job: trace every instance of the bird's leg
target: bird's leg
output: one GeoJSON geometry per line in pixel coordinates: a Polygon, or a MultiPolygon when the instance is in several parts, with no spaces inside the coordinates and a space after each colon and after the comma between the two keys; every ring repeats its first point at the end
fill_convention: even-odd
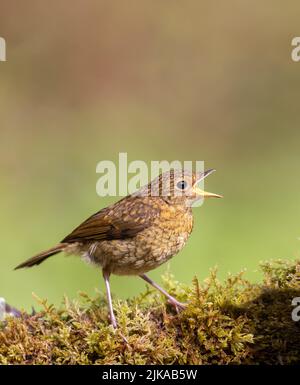
{"type": "Polygon", "coordinates": [[[146,281],[148,283],[154,287],[167,297],[170,303],[175,306],[176,309],[179,309],[178,308],[182,310],[186,307],[186,305],[180,302],[173,297],[166,291],[152,280],[147,276],[148,275],[143,274],[139,276],[146,281]]]}
{"type": "Polygon", "coordinates": [[[110,317],[110,321],[114,329],[118,328],[117,327],[117,324],[113,309],[111,294],[110,287],[109,279],[110,275],[109,273],[103,270],[103,275],[105,283],[106,289],[107,298],[109,309],[110,317]]]}
{"type": "MultiPolygon", "coordinates": [[[[116,331],[117,328],[117,324],[113,309],[111,294],[110,287],[109,279],[110,275],[108,272],[103,270],[103,275],[105,283],[106,289],[107,298],[109,309],[110,316],[110,320],[111,324],[116,331]]],[[[124,337],[122,333],[120,333],[120,335],[125,343],[127,345],[128,345],[128,341],[125,336],[124,337]]]]}

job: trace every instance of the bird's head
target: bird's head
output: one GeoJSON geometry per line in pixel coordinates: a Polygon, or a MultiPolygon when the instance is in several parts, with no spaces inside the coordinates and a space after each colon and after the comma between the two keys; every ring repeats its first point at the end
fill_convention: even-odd
{"type": "Polygon", "coordinates": [[[171,169],[171,170],[163,173],[151,181],[148,185],[143,187],[139,190],[137,195],[157,196],[162,198],[169,203],[185,205],[186,206],[193,206],[194,203],[199,200],[211,197],[222,198],[222,196],[218,194],[207,192],[201,189],[199,185],[206,177],[215,171],[214,169],[196,173],[189,170],[177,170],[171,169]]]}

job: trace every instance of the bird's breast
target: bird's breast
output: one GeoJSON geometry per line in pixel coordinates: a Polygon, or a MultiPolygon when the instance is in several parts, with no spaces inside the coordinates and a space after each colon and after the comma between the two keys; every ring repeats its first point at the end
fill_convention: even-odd
{"type": "Polygon", "coordinates": [[[193,227],[193,217],[191,212],[186,210],[173,210],[175,209],[166,211],[158,218],[156,220],[153,226],[149,230],[150,233],[153,232],[154,247],[151,248],[155,256],[160,254],[163,259],[165,255],[168,258],[174,255],[180,251],[184,246],[188,238],[192,231],[193,227]]]}
{"type": "Polygon", "coordinates": [[[113,273],[121,275],[141,274],[153,269],[165,262],[180,251],[184,246],[193,229],[193,217],[191,211],[185,210],[174,210],[174,208],[167,208],[161,212],[161,215],[154,219],[153,223],[135,236],[131,238],[106,241],[102,241],[96,244],[95,249],[90,248],[92,260],[113,273]]]}

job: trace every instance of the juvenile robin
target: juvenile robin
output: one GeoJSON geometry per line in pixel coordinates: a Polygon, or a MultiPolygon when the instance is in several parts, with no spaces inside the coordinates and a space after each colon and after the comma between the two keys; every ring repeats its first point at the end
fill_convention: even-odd
{"type": "Polygon", "coordinates": [[[113,309],[111,296],[109,279],[111,274],[122,275],[137,275],[164,294],[176,308],[183,308],[184,306],[148,277],[145,273],[161,265],[180,251],[184,246],[193,229],[193,221],[192,206],[197,200],[212,197],[221,197],[220,195],[206,192],[197,187],[196,185],[215,170],[209,170],[199,174],[186,170],[176,170],[172,169],[160,175],[147,185],[136,192],[101,210],[87,219],[57,245],[50,249],[36,255],[17,266],[16,269],[37,265],[52,256],[61,252],[78,255],[101,268],[105,283],[111,323],[115,329],[117,324],[113,309]]]}

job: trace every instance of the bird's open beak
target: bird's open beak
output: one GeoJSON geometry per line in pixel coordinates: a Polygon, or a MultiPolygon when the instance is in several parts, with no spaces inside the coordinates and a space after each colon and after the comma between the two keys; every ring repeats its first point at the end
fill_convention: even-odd
{"type": "Polygon", "coordinates": [[[214,169],[210,169],[201,174],[196,182],[193,187],[193,190],[195,194],[202,198],[214,197],[217,198],[223,198],[223,196],[221,195],[209,192],[207,192],[197,187],[197,184],[204,179],[209,175],[215,171],[214,169]]]}
{"type": "Polygon", "coordinates": [[[195,193],[197,195],[204,198],[212,197],[219,198],[223,198],[223,196],[218,194],[213,193],[204,191],[199,188],[195,186],[194,188],[193,186],[193,190],[195,193]]]}

